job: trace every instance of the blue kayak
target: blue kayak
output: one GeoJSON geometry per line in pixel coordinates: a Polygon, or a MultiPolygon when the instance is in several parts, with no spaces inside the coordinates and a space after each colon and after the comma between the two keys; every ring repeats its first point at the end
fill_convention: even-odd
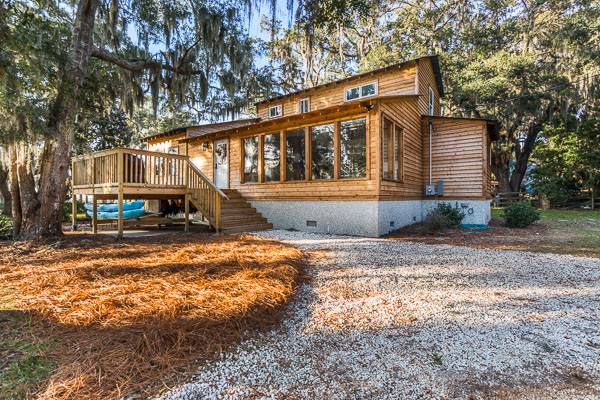
{"type": "MultiPolygon", "coordinates": [[[[103,212],[108,212],[106,213],[114,212],[118,212],[118,203],[99,203],[97,207],[98,213],[103,212]]],[[[145,202],[141,200],[138,200],[130,202],[123,202],[123,210],[125,211],[136,210],[144,207],[145,202]]],[[[87,211],[92,212],[93,210],[93,205],[87,202],[84,206],[87,211]]]]}
{"type": "MultiPolygon", "coordinates": [[[[145,208],[137,208],[139,209],[127,210],[123,210],[123,219],[132,219],[137,218],[141,216],[145,213],[145,208]]],[[[114,212],[97,212],[97,219],[118,219],[118,211],[114,212]]],[[[88,216],[92,217],[92,211],[88,210],[87,211],[88,216]]]]}

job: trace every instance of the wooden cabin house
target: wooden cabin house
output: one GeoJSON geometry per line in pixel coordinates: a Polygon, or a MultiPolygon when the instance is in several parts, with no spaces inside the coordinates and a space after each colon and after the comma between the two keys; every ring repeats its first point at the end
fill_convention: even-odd
{"type": "MultiPolygon", "coordinates": [[[[118,183],[124,192],[121,197],[161,198],[179,196],[191,203],[218,229],[228,232],[274,228],[368,236],[379,236],[406,225],[421,221],[438,202],[449,202],[463,209],[466,224],[487,224],[490,218],[490,143],[495,139],[496,126],[493,120],[440,117],[440,100],[444,93],[437,56],[427,56],[296,92],[267,99],[256,104],[256,118],[180,128],[146,138],[147,148],[143,155],[125,152],[113,162],[123,164],[115,175],[125,174],[125,182],[118,183]],[[170,193],[149,191],[155,178],[170,193]],[[126,192],[132,183],[137,190],[126,192]],[[139,174],[143,164],[145,177],[139,174]]],[[[97,193],[102,188],[86,176],[81,178],[88,188],[80,191],[75,181],[75,193],[88,193],[92,187],[101,198],[115,196],[110,190],[97,193]]],[[[98,175],[97,165],[91,176],[98,175]]]]}

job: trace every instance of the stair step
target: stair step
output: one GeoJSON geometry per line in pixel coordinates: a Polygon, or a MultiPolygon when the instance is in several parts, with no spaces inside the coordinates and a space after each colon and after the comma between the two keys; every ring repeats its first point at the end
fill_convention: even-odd
{"type": "Polygon", "coordinates": [[[228,208],[222,209],[221,215],[224,217],[226,216],[239,215],[250,215],[257,214],[257,212],[255,208],[249,207],[251,208],[228,208]]]}
{"type": "Polygon", "coordinates": [[[269,222],[263,217],[256,217],[258,218],[244,220],[222,221],[221,224],[223,229],[232,228],[240,226],[252,225],[257,224],[265,224],[269,222]]]}
{"type": "Polygon", "coordinates": [[[259,213],[253,212],[255,213],[239,214],[231,214],[223,215],[222,214],[221,221],[225,222],[225,221],[229,222],[230,221],[243,221],[259,219],[264,219],[264,217],[259,213]]]}
{"type": "Polygon", "coordinates": [[[248,202],[238,203],[222,202],[221,204],[221,208],[222,210],[229,209],[237,209],[248,208],[252,208],[250,204],[248,202]]]}
{"type": "Polygon", "coordinates": [[[268,230],[273,229],[272,224],[268,223],[261,223],[257,224],[239,225],[229,228],[223,228],[222,233],[226,234],[230,234],[246,232],[255,231],[268,230]]]}

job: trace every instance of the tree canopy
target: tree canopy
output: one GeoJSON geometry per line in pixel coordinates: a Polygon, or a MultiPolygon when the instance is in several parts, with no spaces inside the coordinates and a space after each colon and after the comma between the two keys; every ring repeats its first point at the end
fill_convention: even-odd
{"type": "Polygon", "coordinates": [[[287,30],[271,24],[277,38],[269,43],[269,56],[277,66],[280,90],[289,92],[291,85],[299,88],[350,75],[354,73],[393,64],[408,58],[434,53],[440,56],[447,96],[444,100],[444,113],[448,115],[497,119],[501,125],[501,137],[494,149],[493,170],[501,191],[518,191],[526,171],[529,159],[546,126],[555,126],[572,117],[581,123],[590,118],[598,118],[592,103],[599,95],[600,69],[600,4],[594,1],[560,0],[509,0],[478,2],[467,0],[416,1],[411,0],[400,2],[371,2],[367,9],[360,7],[313,29],[309,38],[296,25],[287,30]]]}

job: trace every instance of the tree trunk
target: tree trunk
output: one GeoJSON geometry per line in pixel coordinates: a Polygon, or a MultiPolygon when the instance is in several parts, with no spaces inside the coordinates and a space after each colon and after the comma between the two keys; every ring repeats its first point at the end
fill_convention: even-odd
{"type": "Polygon", "coordinates": [[[528,133],[521,148],[517,144],[514,149],[515,157],[515,168],[510,178],[510,185],[511,191],[516,192],[520,191],[521,185],[527,171],[530,156],[533,151],[538,134],[542,131],[542,124],[535,124],[528,129],[528,133]]]}
{"type": "Polygon", "coordinates": [[[79,108],[78,99],[84,82],[93,44],[93,33],[97,4],[97,0],[79,0],[74,27],[70,62],[61,72],[61,82],[49,116],[49,128],[55,135],[45,141],[40,161],[39,189],[36,193],[31,164],[24,159],[15,172],[18,179],[21,215],[19,228],[15,228],[17,239],[32,239],[42,237],[53,237],[62,235],[63,209],[66,198],[68,175],[73,134],[74,120],[79,108]]]}
{"type": "Polygon", "coordinates": [[[0,196],[3,200],[3,209],[0,213],[7,216],[12,216],[12,197],[10,192],[9,183],[9,170],[0,164],[0,196]]]}
{"type": "Polygon", "coordinates": [[[9,148],[10,158],[10,187],[12,198],[12,207],[13,229],[13,237],[16,238],[19,236],[21,228],[21,223],[22,215],[20,194],[18,176],[18,165],[16,147],[16,143],[12,143],[9,148]]]}

